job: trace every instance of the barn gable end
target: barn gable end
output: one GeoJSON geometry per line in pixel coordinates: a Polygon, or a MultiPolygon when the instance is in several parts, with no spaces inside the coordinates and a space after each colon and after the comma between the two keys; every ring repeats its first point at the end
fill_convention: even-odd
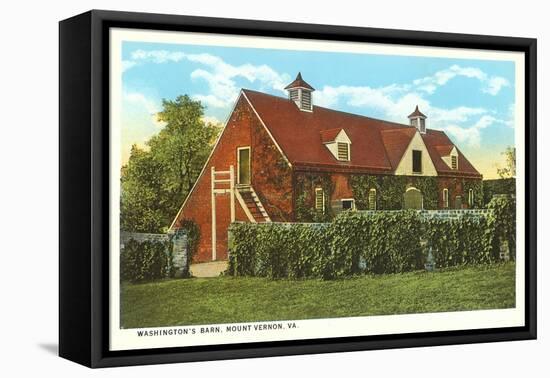
{"type": "MultiPolygon", "coordinates": [[[[238,161],[237,152],[239,148],[250,147],[251,155],[250,163],[251,173],[251,185],[272,220],[288,220],[292,215],[292,190],[291,169],[288,163],[264,127],[250,104],[241,94],[205,166],[198,179],[172,224],[171,229],[178,229],[181,225],[183,220],[193,220],[200,228],[200,239],[197,253],[193,260],[197,262],[212,261],[212,221],[211,172],[212,166],[217,171],[228,171],[232,165],[236,174],[238,161]]],[[[231,220],[231,203],[229,194],[216,195],[216,260],[227,260],[227,230],[231,220]]],[[[235,221],[250,221],[240,201],[235,202],[235,221]]]]}

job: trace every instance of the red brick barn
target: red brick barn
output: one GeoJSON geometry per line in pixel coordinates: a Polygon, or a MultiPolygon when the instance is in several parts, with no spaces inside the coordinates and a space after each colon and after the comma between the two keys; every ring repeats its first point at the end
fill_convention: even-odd
{"type": "MultiPolygon", "coordinates": [[[[200,228],[201,235],[196,262],[227,259],[227,228],[232,221],[266,222],[278,221],[287,222],[296,221],[304,206],[301,182],[306,177],[325,177],[325,185],[318,183],[306,187],[308,201],[306,205],[321,213],[329,211],[334,214],[347,209],[356,209],[359,199],[352,189],[351,178],[363,175],[377,178],[401,176],[408,183],[402,194],[405,206],[420,208],[424,206],[422,189],[415,184],[419,178],[432,177],[437,181],[437,208],[469,208],[474,202],[472,189],[466,192],[465,182],[481,182],[482,176],[443,132],[426,128],[426,116],[417,109],[409,116],[409,124],[399,124],[338,111],[313,105],[313,88],[298,75],[296,80],[287,86],[288,99],[249,90],[242,89],[226,125],[197,181],[174,220],[171,229],[180,228],[182,220],[193,220],[200,228]],[[326,181],[330,184],[330,190],[326,190],[326,181]]],[[[383,190],[372,187],[366,194],[370,209],[381,209],[383,190]]]]}

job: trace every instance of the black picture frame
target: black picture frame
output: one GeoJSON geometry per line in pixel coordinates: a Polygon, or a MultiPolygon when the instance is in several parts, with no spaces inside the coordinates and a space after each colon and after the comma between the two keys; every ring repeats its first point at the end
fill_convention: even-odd
{"type": "Polygon", "coordinates": [[[59,22],[59,47],[59,115],[60,119],[59,206],[59,356],[90,367],[148,364],[334,352],[532,339],[536,338],[536,164],[536,39],[337,26],[121,12],[94,10],[59,22]],[[319,339],[119,351],[109,351],[108,346],[109,198],[109,31],[111,27],[298,38],[478,49],[516,51],[525,52],[525,140],[526,162],[525,221],[526,239],[525,252],[525,326],[521,327],[319,339]]]}

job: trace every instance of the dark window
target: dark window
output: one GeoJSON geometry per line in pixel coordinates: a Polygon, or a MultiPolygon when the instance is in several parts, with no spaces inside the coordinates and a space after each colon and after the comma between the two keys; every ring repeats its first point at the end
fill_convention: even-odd
{"type": "Polygon", "coordinates": [[[413,168],[413,173],[422,173],[422,151],[417,150],[413,150],[412,152],[413,156],[413,165],[412,170],[413,168]]]}
{"type": "Polygon", "coordinates": [[[342,200],[342,209],[345,210],[353,210],[354,208],[354,200],[352,199],[348,200],[342,200]]]}

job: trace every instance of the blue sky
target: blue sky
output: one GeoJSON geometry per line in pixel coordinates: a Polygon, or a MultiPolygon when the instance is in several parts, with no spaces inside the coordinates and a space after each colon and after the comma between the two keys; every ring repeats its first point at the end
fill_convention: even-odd
{"type": "Polygon", "coordinates": [[[126,162],[131,144],[140,145],[163,126],[153,117],[161,108],[161,99],[172,99],[185,93],[204,103],[206,121],[221,123],[225,121],[241,88],[248,88],[280,96],[287,96],[283,89],[301,71],[303,78],[315,88],[314,104],[363,115],[404,123],[417,104],[422,112],[428,116],[427,127],[444,130],[486,178],[495,177],[497,167],[505,164],[501,151],[514,144],[513,110],[514,106],[514,62],[498,61],[342,53],[204,46],[158,43],[124,42],[122,48],[122,86],[123,90],[122,123],[122,161],[126,162]]]}

